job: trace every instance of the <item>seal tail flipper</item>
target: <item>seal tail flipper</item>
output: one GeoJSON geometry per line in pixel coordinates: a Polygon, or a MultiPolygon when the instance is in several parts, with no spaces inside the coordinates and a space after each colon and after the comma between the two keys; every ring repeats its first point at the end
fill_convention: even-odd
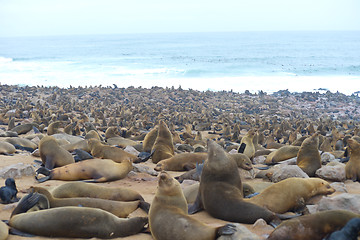
{"type": "Polygon", "coordinates": [[[239,148],[238,151],[238,153],[244,153],[245,147],[246,149],[246,144],[244,143],[242,143],[239,148]]]}
{"type": "Polygon", "coordinates": [[[228,235],[226,236],[232,235],[237,231],[236,228],[237,227],[233,224],[227,224],[223,226],[218,228],[216,232],[216,238],[217,238],[223,235],[228,235]]]}
{"type": "Polygon", "coordinates": [[[194,203],[193,204],[189,204],[188,207],[188,214],[194,214],[202,210],[203,210],[201,197],[199,193],[198,193],[197,197],[194,203]]]}
{"type": "Polygon", "coordinates": [[[24,237],[34,237],[36,236],[28,233],[23,232],[14,228],[10,228],[9,233],[12,235],[16,235],[24,237]]]}
{"type": "Polygon", "coordinates": [[[144,201],[140,201],[139,204],[139,208],[140,208],[146,212],[147,213],[148,213],[150,208],[150,204],[144,201]]]}
{"type": "Polygon", "coordinates": [[[276,213],[276,215],[279,219],[284,220],[286,220],[298,217],[302,215],[303,214],[288,215],[284,214],[280,214],[276,213]]]}
{"type": "Polygon", "coordinates": [[[40,197],[38,193],[31,192],[31,193],[22,198],[18,205],[15,208],[11,214],[11,216],[13,216],[17,214],[24,213],[26,212],[34,206],[36,205],[39,200],[40,197]]]}

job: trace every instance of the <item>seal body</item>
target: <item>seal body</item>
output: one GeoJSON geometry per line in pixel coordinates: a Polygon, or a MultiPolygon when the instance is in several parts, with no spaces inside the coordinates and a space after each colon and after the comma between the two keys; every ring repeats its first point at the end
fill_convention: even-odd
{"type": "Polygon", "coordinates": [[[282,147],[270,153],[267,157],[265,163],[267,164],[271,164],[280,162],[288,159],[296,157],[300,149],[300,147],[299,146],[285,145],[287,146],[282,146],[282,147]]]}
{"type": "Polygon", "coordinates": [[[312,197],[316,195],[327,195],[335,192],[335,190],[324,180],[317,178],[288,178],[272,185],[268,187],[263,191],[259,194],[251,198],[245,200],[247,201],[266,208],[276,213],[284,213],[292,210],[296,210],[305,206],[306,201],[312,197]]]}
{"type": "Polygon", "coordinates": [[[75,161],[71,154],[60,146],[55,138],[51,136],[46,136],[41,139],[41,140],[39,144],[39,151],[41,159],[46,168],[51,169],[55,167],[59,167],[64,166],[68,164],[74,163],[75,161]]]}
{"type": "Polygon", "coordinates": [[[356,214],[348,211],[342,210],[331,210],[315,213],[310,215],[306,215],[302,216],[282,222],[269,236],[266,240],[280,240],[284,239],[301,240],[321,240],[329,234],[340,229],[351,219],[360,216],[356,214]]]}
{"type": "Polygon", "coordinates": [[[130,236],[141,232],[147,223],[147,218],[137,217],[126,219],[119,218],[112,214],[103,210],[99,209],[83,207],[63,207],[59,208],[55,208],[18,214],[12,217],[9,222],[10,226],[21,231],[35,235],[49,237],[60,237],[83,238],[110,238],[130,236]]]}
{"type": "Polygon", "coordinates": [[[4,222],[0,221],[0,240],[6,240],[9,234],[9,229],[8,227],[4,222]]]}
{"type": "Polygon", "coordinates": [[[151,152],[153,146],[157,137],[158,133],[158,126],[157,126],[154,128],[148,133],[146,135],[143,142],[143,151],[146,152],[151,152]]]}
{"type": "Polygon", "coordinates": [[[161,160],[173,157],[174,155],[174,148],[173,144],[172,135],[166,124],[163,120],[161,120],[159,126],[158,134],[153,146],[152,151],[153,151],[152,160],[153,163],[157,163],[161,160]]]}
{"type": "Polygon", "coordinates": [[[125,161],[121,163],[117,163],[112,160],[108,159],[88,159],[83,161],[56,168],[51,171],[49,177],[53,180],[75,181],[78,180],[92,180],[95,182],[104,182],[118,180],[126,177],[128,173],[133,169],[132,165],[130,161],[125,161]]]}
{"type": "Polygon", "coordinates": [[[163,171],[161,170],[170,171],[181,171],[193,169],[196,167],[196,163],[200,164],[201,163],[207,158],[207,153],[179,153],[181,154],[177,154],[170,158],[159,161],[154,169],[157,171],[163,171]]]}
{"type": "Polygon", "coordinates": [[[144,200],[142,196],[136,191],[129,188],[119,187],[108,187],[102,186],[92,183],[88,183],[77,181],[79,182],[71,182],[63,184],[57,187],[50,192],[56,198],[67,198],[82,197],[99,198],[118,201],[125,201],[144,200]]]}
{"type": "Polygon", "coordinates": [[[179,183],[173,178],[165,172],[162,172],[159,176],[158,188],[154,198],[150,207],[149,216],[149,225],[152,236],[157,240],[166,240],[170,239],[179,240],[189,240],[196,239],[203,240],[216,239],[217,235],[217,229],[206,225],[195,219],[194,219],[187,214],[187,204],[179,183]]]}
{"type": "Polygon", "coordinates": [[[0,154],[12,154],[16,152],[16,148],[10,143],[2,141],[0,141],[0,154]]]}
{"type": "Polygon", "coordinates": [[[360,181],[360,143],[353,139],[348,139],[348,144],[350,151],[350,158],[345,167],[346,177],[348,179],[350,179],[354,181],[360,181]]]}
{"type": "Polygon", "coordinates": [[[299,151],[297,155],[297,164],[308,176],[313,177],[315,176],[315,171],[321,167],[321,158],[318,150],[319,142],[319,137],[317,132],[310,137],[306,138],[302,143],[299,151]]]}
{"type": "Polygon", "coordinates": [[[251,159],[254,157],[255,151],[255,147],[253,141],[255,135],[255,131],[254,130],[250,130],[241,140],[240,144],[245,143],[246,145],[246,146],[243,153],[251,159]]]}
{"type": "Polygon", "coordinates": [[[199,191],[199,194],[195,203],[189,207],[189,212],[193,212],[193,208],[197,206],[201,206],[213,217],[232,222],[249,223],[254,223],[257,219],[262,218],[267,222],[270,222],[276,218],[275,214],[264,208],[243,200],[243,190],[241,180],[236,163],[227,157],[227,155],[221,147],[213,141],[208,141],[208,159],[205,161],[201,176],[199,191]]]}

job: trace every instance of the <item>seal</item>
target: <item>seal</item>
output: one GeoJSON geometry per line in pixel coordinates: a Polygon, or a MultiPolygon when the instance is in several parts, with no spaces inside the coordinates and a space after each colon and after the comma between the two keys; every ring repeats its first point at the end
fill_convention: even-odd
{"type": "Polygon", "coordinates": [[[174,156],[167,159],[162,160],[158,162],[154,169],[157,171],[163,171],[161,170],[170,171],[188,171],[195,168],[197,163],[198,164],[199,164],[203,162],[207,157],[207,153],[182,153],[174,155],[174,156]]]}
{"type": "Polygon", "coordinates": [[[118,180],[126,177],[128,173],[132,170],[132,162],[124,160],[122,163],[117,163],[112,160],[108,159],[89,159],[78,162],[66,165],[66,166],[55,168],[51,170],[42,167],[37,170],[36,178],[39,182],[43,182],[49,180],[62,180],[67,181],[86,180],[90,180],[90,182],[104,182],[118,180]],[[38,178],[39,173],[47,176],[42,178],[38,178]]]}
{"type": "Polygon", "coordinates": [[[60,128],[64,128],[66,126],[68,122],[64,121],[56,121],[51,123],[50,123],[47,129],[47,133],[49,136],[52,135],[59,133],[63,132],[58,129],[60,128]]]}
{"type": "Polygon", "coordinates": [[[228,154],[227,156],[231,159],[235,161],[238,167],[243,169],[245,170],[249,170],[253,169],[251,160],[250,160],[248,156],[242,153],[236,153],[232,154],[228,154]]]}
{"type": "Polygon", "coordinates": [[[74,151],[75,149],[79,149],[83,150],[87,152],[91,152],[90,151],[87,140],[83,139],[82,140],[75,142],[63,145],[61,145],[62,148],[70,152],[74,151]]]}
{"type": "Polygon", "coordinates": [[[54,198],[48,190],[44,188],[40,187],[31,187],[31,191],[32,190],[45,196],[48,200],[51,208],[63,207],[68,206],[81,206],[85,207],[98,208],[109,212],[117,216],[122,218],[126,217],[140,206],[140,200],[134,201],[126,201],[128,202],[110,200],[98,198],[82,198],[84,197],[76,198],[54,198]]]}
{"type": "Polygon", "coordinates": [[[350,158],[345,167],[346,177],[348,179],[350,179],[354,181],[360,181],[360,143],[355,140],[351,138],[347,140],[348,146],[348,147],[350,151],[350,158]]]}
{"type": "Polygon", "coordinates": [[[302,216],[282,222],[269,236],[266,240],[280,240],[284,239],[301,240],[306,240],[310,239],[315,240],[320,240],[324,239],[327,235],[344,227],[346,223],[350,220],[354,218],[359,217],[359,215],[348,211],[342,210],[329,210],[315,213],[310,215],[306,215],[302,216]]]}
{"type": "Polygon", "coordinates": [[[340,230],[334,232],[326,239],[329,240],[348,240],[352,239],[357,240],[358,238],[358,234],[360,230],[360,218],[358,217],[356,218],[354,218],[348,221],[344,227],[340,230]]]}
{"type": "Polygon", "coordinates": [[[243,153],[251,159],[254,157],[255,151],[255,147],[253,141],[255,135],[255,131],[251,129],[252,130],[249,130],[247,134],[242,138],[240,144],[244,143],[246,146],[243,153]]]}
{"type": "Polygon", "coordinates": [[[0,154],[8,155],[13,154],[16,152],[16,148],[10,143],[2,141],[0,141],[0,154]]]}
{"type": "Polygon", "coordinates": [[[299,151],[297,155],[297,165],[310,177],[314,177],[315,175],[316,170],[320,168],[321,166],[321,158],[318,150],[319,144],[319,138],[318,133],[316,133],[311,136],[305,139],[302,143],[299,151]]]}
{"type": "Polygon", "coordinates": [[[302,209],[305,205],[306,201],[312,197],[318,195],[326,195],[334,193],[335,189],[330,186],[328,182],[319,178],[294,178],[296,177],[283,180],[268,187],[259,194],[249,199],[244,200],[263,207],[271,211],[277,213],[284,213],[289,211],[298,210],[302,209]]]}
{"type": "Polygon", "coordinates": [[[16,186],[15,180],[12,178],[7,178],[5,181],[5,186],[0,188],[0,199],[2,203],[7,204],[11,203],[16,202],[20,199],[17,198],[17,194],[18,192],[16,186]]]}
{"type": "Polygon", "coordinates": [[[61,185],[57,187],[51,191],[53,197],[58,198],[66,198],[83,197],[98,198],[119,201],[132,201],[139,200],[144,201],[143,197],[136,191],[128,188],[120,187],[106,187],[91,183],[79,182],[70,182],[61,185]]]}
{"type": "Polygon", "coordinates": [[[37,144],[28,139],[20,137],[11,137],[6,139],[5,140],[5,141],[13,145],[14,145],[15,148],[18,148],[24,150],[34,151],[38,147],[37,144]]]}
{"type": "Polygon", "coordinates": [[[194,204],[189,206],[189,213],[194,213],[204,208],[211,216],[227,221],[243,223],[254,223],[257,219],[261,218],[268,222],[278,219],[274,213],[264,208],[243,200],[243,191],[241,179],[235,161],[231,160],[220,146],[209,139],[208,144],[208,157],[204,164],[201,176],[199,191],[197,198],[194,204]]]}
{"type": "Polygon", "coordinates": [[[296,157],[300,149],[300,147],[299,146],[285,145],[287,146],[283,146],[276,150],[270,153],[267,157],[265,161],[266,164],[272,164],[287,160],[291,158],[292,158],[296,157]]]}
{"type": "Polygon", "coordinates": [[[43,164],[44,164],[45,168],[50,169],[50,170],[54,168],[64,166],[68,164],[74,163],[75,161],[71,154],[66,150],[59,146],[58,142],[57,141],[54,137],[50,136],[45,136],[40,140],[39,147],[39,153],[43,164]]]}
{"type": "Polygon", "coordinates": [[[100,137],[97,131],[93,130],[89,130],[91,131],[87,132],[84,138],[87,139],[96,139],[100,141],[100,137]]]}
{"type": "Polygon", "coordinates": [[[217,228],[206,225],[199,221],[191,217],[187,213],[187,203],[179,183],[173,178],[165,172],[161,172],[159,176],[158,187],[151,205],[149,213],[149,225],[152,236],[156,240],[162,240],[173,239],[177,240],[184,239],[192,239],[205,240],[216,239],[221,235],[232,235],[235,231],[234,226],[230,224],[217,228]]]}
{"type": "Polygon", "coordinates": [[[158,133],[158,126],[156,126],[148,133],[146,135],[143,142],[143,150],[144,152],[148,152],[150,153],[157,137],[158,133]]]}
{"type": "Polygon", "coordinates": [[[60,207],[18,214],[11,217],[9,224],[11,227],[23,232],[39,236],[52,237],[83,238],[109,238],[124,237],[136,234],[142,232],[144,227],[149,220],[145,217],[138,217],[123,219],[101,209],[82,207],[60,207]]]}
{"type": "Polygon", "coordinates": [[[25,134],[30,131],[33,130],[33,126],[37,127],[36,128],[40,127],[36,124],[34,123],[25,123],[27,124],[22,124],[14,127],[14,128],[11,129],[12,132],[15,132],[20,135],[21,134],[25,134]]]}
{"type": "Polygon", "coordinates": [[[173,144],[172,135],[166,124],[162,119],[159,124],[159,128],[157,137],[155,141],[152,149],[153,153],[152,158],[152,162],[156,164],[157,163],[161,160],[165,159],[170,158],[175,155],[174,154],[174,148],[173,144]]]}
{"type": "Polygon", "coordinates": [[[90,151],[91,155],[98,158],[109,159],[110,159],[116,162],[120,163],[124,161],[128,161],[137,162],[141,161],[138,157],[121,149],[114,146],[111,146],[105,145],[100,141],[96,139],[90,139],[88,140],[88,144],[90,151]]]}

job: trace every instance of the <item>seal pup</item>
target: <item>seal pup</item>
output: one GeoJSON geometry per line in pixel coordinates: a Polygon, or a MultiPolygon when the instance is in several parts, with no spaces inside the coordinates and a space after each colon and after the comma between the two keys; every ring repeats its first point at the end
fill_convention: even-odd
{"type": "Polygon", "coordinates": [[[350,179],[354,181],[360,181],[360,143],[355,140],[351,138],[347,140],[348,146],[349,151],[350,149],[350,158],[345,167],[346,177],[348,179],[350,179]]]}
{"type": "Polygon", "coordinates": [[[113,214],[101,209],[82,207],[66,207],[54,208],[37,211],[23,213],[15,215],[9,220],[9,226],[23,232],[39,236],[52,237],[83,238],[109,238],[124,237],[137,234],[143,231],[144,227],[148,222],[147,217],[119,218],[113,214]]]}
{"type": "Polygon", "coordinates": [[[71,154],[60,146],[57,141],[53,136],[45,136],[40,140],[39,147],[39,153],[43,164],[44,164],[45,168],[50,169],[50,170],[54,168],[64,166],[68,164],[74,163],[75,161],[71,154]]]}
{"type": "Polygon", "coordinates": [[[70,164],[50,170],[44,167],[40,167],[37,171],[37,175],[35,177],[38,182],[43,182],[49,180],[60,180],[69,181],[84,180],[88,180],[88,182],[104,182],[118,180],[126,177],[129,172],[133,169],[132,162],[124,160],[122,163],[117,163],[112,160],[108,159],[89,159],[74,163],[70,164]],[[40,178],[38,177],[39,173],[44,175],[47,177],[40,178]]]}
{"type": "Polygon", "coordinates": [[[318,195],[326,195],[334,193],[335,189],[331,187],[328,182],[319,178],[297,178],[293,177],[281,181],[277,183],[273,184],[265,189],[259,194],[249,199],[244,200],[263,207],[264,207],[273,212],[278,213],[283,213],[294,210],[299,210],[306,206],[305,205],[306,201],[312,197],[318,195]]]}
{"type": "Polygon", "coordinates": [[[169,158],[173,156],[174,156],[174,147],[172,137],[172,135],[166,124],[162,119],[159,124],[159,128],[157,137],[152,148],[152,152],[153,150],[154,152],[151,158],[152,158],[152,162],[156,164],[157,163],[161,160],[169,158]]]}
{"type": "Polygon", "coordinates": [[[17,198],[17,193],[18,193],[15,181],[13,178],[7,178],[5,181],[5,186],[0,188],[0,199],[3,204],[7,204],[11,203],[16,202],[20,199],[17,198]]]}
{"type": "Polygon", "coordinates": [[[321,159],[320,154],[318,149],[319,143],[319,138],[318,133],[316,133],[311,136],[305,139],[302,143],[299,151],[297,155],[297,165],[310,177],[314,177],[315,175],[316,170],[320,168],[321,166],[321,159]]]}
{"type": "Polygon", "coordinates": [[[88,140],[88,144],[90,151],[91,155],[98,158],[106,159],[110,159],[116,162],[120,163],[124,161],[128,161],[137,162],[142,161],[138,157],[121,149],[114,146],[105,145],[100,141],[96,139],[90,139],[88,140]]]}
{"type": "Polygon", "coordinates": [[[353,218],[359,217],[359,215],[348,211],[342,210],[329,210],[315,213],[310,215],[306,215],[302,216],[282,222],[269,236],[266,240],[281,240],[285,239],[300,240],[321,240],[327,236],[327,235],[344,227],[347,222],[353,218]]]}
{"type": "Polygon", "coordinates": [[[274,220],[278,220],[277,216],[272,212],[264,208],[243,200],[243,189],[241,179],[235,161],[231,160],[220,146],[211,140],[208,140],[208,157],[204,164],[201,176],[199,191],[195,204],[189,205],[189,213],[194,213],[202,209],[206,210],[211,216],[227,221],[243,223],[254,223],[257,219],[262,218],[268,223],[274,220]]]}
{"type": "Polygon", "coordinates": [[[144,201],[144,198],[136,191],[129,188],[119,187],[107,187],[92,183],[88,183],[77,181],[79,182],[71,182],[63,184],[57,187],[50,192],[56,198],[67,198],[82,197],[99,198],[118,201],[132,201],[139,200],[144,201]]]}
{"type": "Polygon", "coordinates": [[[2,141],[0,141],[0,154],[9,155],[14,154],[16,152],[16,148],[10,143],[2,141]]]}
{"type": "Polygon", "coordinates": [[[82,197],[78,198],[74,197],[75,198],[56,198],[52,196],[50,192],[46,189],[42,187],[34,187],[34,186],[30,189],[41,194],[45,196],[48,200],[51,208],[63,207],[68,206],[81,206],[85,207],[98,208],[110,212],[116,216],[124,218],[137,209],[137,208],[142,206],[139,200],[135,201],[126,201],[128,202],[110,200],[106,199],[96,198],[91,198],[87,197],[87,198],[82,197]]]}
{"type": "Polygon", "coordinates": [[[187,213],[187,203],[179,183],[164,171],[159,176],[158,187],[151,205],[149,213],[149,225],[152,236],[156,240],[166,240],[170,239],[179,240],[190,240],[194,239],[201,240],[206,240],[215,239],[221,235],[232,235],[235,231],[234,226],[229,224],[218,228],[216,228],[206,225],[199,221],[191,217],[187,213]]]}

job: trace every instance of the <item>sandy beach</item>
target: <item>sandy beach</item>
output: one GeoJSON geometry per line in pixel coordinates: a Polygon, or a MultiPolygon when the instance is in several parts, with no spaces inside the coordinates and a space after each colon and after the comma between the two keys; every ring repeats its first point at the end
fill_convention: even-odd
{"type": "MultiPolygon", "coordinates": [[[[150,130],[157,124],[160,118],[164,118],[173,129],[179,134],[185,133],[185,125],[192,124],[192,132],[195,136],[197,132],[201,133],[204,140],[208,138],[215,139],[222,143],[238,144],[239,142],[224,139],[223,135],[225,127],[229,125],[232,131],[237,123],[241,128],[239,140],[251,129],[260,129],[268,136],[275,131],[275,120],[278,124],[287,121],[294,124],[299,121],[304,121],[303,130],[312,123],[316,130],[322,121],[336,127],[343,136],[352,135],[359,126],[360,112],[358,108],[360,100],[358,96],[348,96],[338,93],[291,93],[287,91],[280,91],[272,95],[264,93],[254,94],[246,93],[198,91],[155,87],[150,89],[136,88],[104,88],[100,86],[91,88],[71,88],[67,89],[55,88],[28,87],[24,88],[2,85],[0,93],[1,101],[1,122],[0,129],[5,133],[8,129],[9,117],[15,118],[15,125],[27,123],[37,123],[41,132],[45,135],[48,124],[59,119],[65,115],[69,117],[65,120],[69,122],[82,119],[83,115],[87,116],[87,120],[93,123],[101,134],[113,123],[127,130],[128,138],[137,136],[150,130]],[[271,126],[267,129],[261,129],[267,120],[271,126]],[[345,122],[348,127],[344,128],[345,122]],[[256,123],[257,118],[260,123],[256,123]]],[[[119,186],[130,188],[139,192],[147,202],[151,203],[157,188],[157,177],[149,174],[131,171],[126,178],[115,181],[97,184],[110,187],[119,186]]],[[[19,150],[12,156],[0,155],[0,169],[19,163],[30,164],[35,171],[40,165],[33,161],[41,158],[32,156],[30,152],[23,150],[19,150]]],[[[23,197],[31,186],[39,186],[51,188],[61,185],[66,181],[51,180],[38,184],[33,175],[20,177],[15,179],[18,191],[18,197],[23,197]]],[[[220,226],[228,223],[212,217],[203,210],[192,217],[213,226],[220,226]]],[[[242,224],[264,240],[274,229],[269,225],[260,227],[249,224],[242,224]]],[[[17,203],[11,204],[0,204],[0,220],[9,220],[10,215],[17,203]]],[[[258,178],[246,178],[242,176],[244,182],[248,183],[260,191],[264,182],[269,184],[269,180],[258,178]]],[[[349,194],[360,194],[360,183],[347,180],[343,182],[349,194]]],[[[128,237],[115,239],[152,239],[151,234],[143,233],[128,237]]],[[[146,216],[145,212],[139,209],[134,212],[129,216],[146,216]]],[[[141,164],[153,169],[155,165],[151,159],[141,164]]],[[[9,235],[8,240],[27,239],[19,236],[9,235]]],[[[34,134],[33,130],[18,136],[24,138],[34,134]]],[[[179,172],[169,171],[172,176],[179,176],[186,171],[179,172]]],[[[194,182],[185,181],[183,187],[194,182]]],[[[5,179],[0,179],[0,185],[3,186],[5,179]]],[[[312,203],[318,202],[321,198],[313,199],[312,203]]],[[[330,127],[325,135],[331,135],[330,127]]],[[[0,137],[0,141],[4,141],[8,137],[0,137]]],[[[47,239],[37,236],[31,239],[47,239]]],[[[282,137],[279,142],[287,144],[282,137]]],[[[332,197],[341,193],[335,192],[332,197]]],[[[81,134],[87,132],[82,129],[81,134]]]]}

